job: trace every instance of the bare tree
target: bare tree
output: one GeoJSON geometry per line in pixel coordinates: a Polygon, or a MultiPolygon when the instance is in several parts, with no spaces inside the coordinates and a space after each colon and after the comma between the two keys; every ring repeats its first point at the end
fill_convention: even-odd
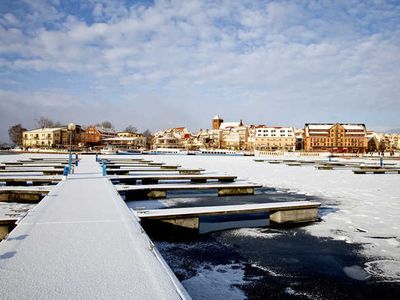
{"type": "Polygon", "coordinates": [[[125,128],[125,132],[134,133],[138,132],[137,131],[137,128],[131,125],[130,125],[125,128]]]}
{"type": "Polygon", "coordinates": [[[152,135],[150,131],[151,130],[146,129],[142,134],[143,136],[148,137],[152,137],[152,135]]]}
{"type": "Polygon", "coordinates": [[[152,148],[154,136],[151,134],[150,130],[147,129],[141,134],[147,138],[146,147],[147,149],[151,149],[152,148]]]}
{"type": "Polygon", "coordinates": [[[36,123],[36,127],[39,128],[50,128],[54,127],[54,123],[50,118],[44,117],[43,116],[38,119],[35,119],[36,123]]]}
{"type": "Polygon", "coordinates": [[[22,125],[20,124],[16,124],[14,125],[9,127],[8,132],[10,139],[14,144],[19,146],[22,145],[22,137],[23,131],[26,131],[27,129],[22,127],[22,125]]]}
{"type": "Polygon", "coordinates": [[[112,129],[114,128],[111,122],[109,121],[104,121],[98,125],[101,126],[103,128],[112,129]]]}

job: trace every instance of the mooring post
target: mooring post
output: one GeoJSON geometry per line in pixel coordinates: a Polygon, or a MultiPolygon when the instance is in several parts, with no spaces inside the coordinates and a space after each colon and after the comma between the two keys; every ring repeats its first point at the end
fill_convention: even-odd
{"type": "Polygon", "coordinates": [[[78,166],[78,155],[76,152],[75,157],[75,165],[78,166]]]}
{"type": "Polygon", "coordinates": [[[102,160],[102,175],[105,176],[107,175],[106,166],[106,160],[102,160]]]}
{"type": "Polygon", "coordinates": [[[381,156],[380,159],[380,166],[382,169],[383,165],[383,156],[381,156]]]}
{"type": "Polygon", "coordinates": [[[69,173],[69,166],[67,165],[64,166],[63,175],[63,181],[64,181],[66,180],[69,173]]]}
{"type": "Polygon", "coordinates": [[[98,153],[96,153],[95,156],[96,162],[98,162],[98,153]]]}

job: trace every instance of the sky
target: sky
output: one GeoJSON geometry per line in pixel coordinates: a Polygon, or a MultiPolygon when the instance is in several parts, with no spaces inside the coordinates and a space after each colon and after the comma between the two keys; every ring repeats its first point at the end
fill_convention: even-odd
{"type": "Polygon", "coordinates": [[[116,1],[2,0],[0,4],[0,140],[6,141],[8,127],[18,123],[29,129],[34,128],[36,120],[42,116],[64,123],[73,122],[86,125],[108,120],[120,131],[129,125],[153,131],[176,126],[185,126],[194,131],[203,128],[210,128],[212,117],[218,114],[226,121],[243,121],[247,124],[259,124],[303,127],[306,122],[350,122],[365,123],[369,129],[384,130],[400,127],[400,1],[307,0],[289,1],[205,1],[116,1]]]}

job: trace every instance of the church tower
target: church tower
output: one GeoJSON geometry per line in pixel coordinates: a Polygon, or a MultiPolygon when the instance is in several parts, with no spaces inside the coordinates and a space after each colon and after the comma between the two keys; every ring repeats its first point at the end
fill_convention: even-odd
{"type": "Polygon", "coordinates": [[[212,130],[218,130],[223,122],[223,119],[220,118],[219,115],[216,115],[212,120],[212,130]]]}

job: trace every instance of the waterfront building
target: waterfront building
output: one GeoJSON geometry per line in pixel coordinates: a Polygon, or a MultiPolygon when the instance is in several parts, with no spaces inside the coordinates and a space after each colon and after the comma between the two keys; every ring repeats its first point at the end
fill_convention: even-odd
{"type": "Polygon", "coordinates": [[[298,150],[303,150],[304,148],[304,129],[302,128],[294,128],[294,132],[296,140],[296,145],[295,149],[298,150]]]}
{"type": "Polygon", "coordinates": [[[71,142],[73,146],[77,146],[81,144],[84,139],[84,132],[80,125],[76,125],[76,130],[73,132],[68,131],[67,127],[45,128],[41,128],[23,132],[22,139],[22,146],[25,148],[68,148],[70,141],[70,134],[72,134],[71,142]]]}
{"type": "Polygon", "coordinates": [[[176,128],[171,128],[154,133],[153,146],[154,149],[161,148],[179,148],[183,149],[187,147],[190,143],[192,136],[190,132],[187,128],[183,127],[174,127],[176,128]]]}
{"type": "Polygon", "coordinates": [[[86,130],[85,143],[89,146],[100,146],[103,144],[103,140],[116,137],[118,136],[116,132],[114,130],[97,126],[90,126],[86,128],[86,130]]]}
{"type": "Polygon", "coordinates": [[[248,136],[249,136],[248,126],[245,126],[242,121],[238,122],[225,122],[222,118],[217,115],[212,120],[212,136],[214,148],[218,148],[236,150],[243,150],[247,149],[248,136]]]}
{"type": "Polygon", "coordinates": [[[384,134],[382,138],[382,142],[384,143],[384,147],[385,151],[390,151],[388,152],[396,151],[400,150],[400,134],[384,134]]]}
{"type": "Polygon", "coordinates": [[[41,147],[50,148],[54,148],[58,145],[62,144],[62,132],[63,128],[40,128],[32,130],[23,132],[23,137],[22,144],[24,148],[43,148],[41,147]]]}
{"type": "Polygon", "coordinates": [[[365,124],[324,123],[306,123],[304,130],[304,150],[308,151],[325,152],[323,151],[346,153],[363,153],[367,151],[368,147],[368,141],[367,132],[365,124]]]}
{"type": "Polygon", "coordinates": [[[296,138],[294,128],[290,127],[269,127],[265,126],[256,129],[255,142],[255,150],[266,151],[295,151],[296,147],[296,138]]]}
{"type": "Polygon", "coordinates": [[[104,138],[103,141],[108,147],[122,150],[139,149],[146,149],[147,143],[147,139],[143,134],[127,132],[119,132],[118,131],[117,136],[109,138],[104,138]]]}

